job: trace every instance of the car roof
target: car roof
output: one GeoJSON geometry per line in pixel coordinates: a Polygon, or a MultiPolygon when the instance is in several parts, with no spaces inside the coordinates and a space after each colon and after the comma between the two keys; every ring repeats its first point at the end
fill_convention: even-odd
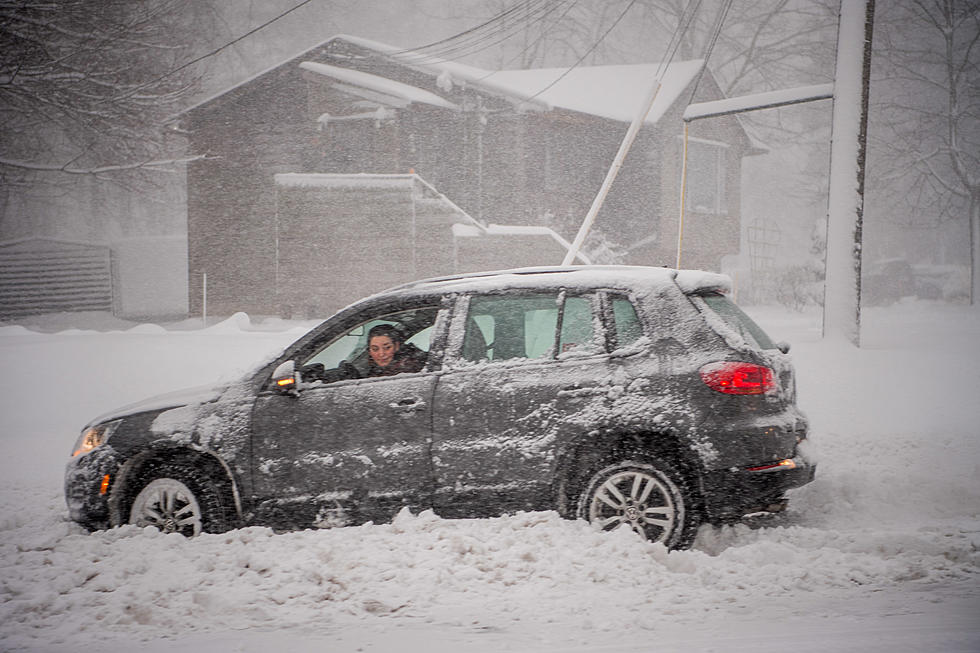
{"type": "Polygon", "coordinates": [[[428,294],[432,293],[492,291],[519,288],[590,288],[603,287],[642,291],[675,283],[686,294],[711,291],[730,292],[732,283],[727,276],[696,270],[678,270],[660,267],[608,265],[588,265],[584,266],[545,267],[530,267],[470,273],[425,279],[396,286],[379,294],[428,294]]]}

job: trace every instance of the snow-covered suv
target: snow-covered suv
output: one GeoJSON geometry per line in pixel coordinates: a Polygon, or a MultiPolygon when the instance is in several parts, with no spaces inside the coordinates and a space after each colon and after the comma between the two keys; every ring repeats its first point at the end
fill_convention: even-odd
{"type": "Polygon", "coordinates": [[[689,545],[699,523],[733,521],[749,513],[783,509],[787,490],[810,482],[815,469],[800,449],[807,433],[807,421],[795,405],[794,375],[785,352],[727,298],[728,277],[702,272],[639,267],[573,267],[552,269],[536,268],[466,275],[414,282],[370,297],[341,311],[241,380],[226,387],[160,397],[95,420],[83,430],[66,471],[66,494],[71,518],[93,529],[135,522],[187,534],[258,524],[284,529],[337,526],[390,519],[400,508],[431,509],[444,517],[481,517],[521,510],[556,510],[565,517],[586,519],[607,530],[623,525],[671,548],[689,545]],[[418,362],[409,372],[373,377],[367,334],[382,324],[418,362]]]}

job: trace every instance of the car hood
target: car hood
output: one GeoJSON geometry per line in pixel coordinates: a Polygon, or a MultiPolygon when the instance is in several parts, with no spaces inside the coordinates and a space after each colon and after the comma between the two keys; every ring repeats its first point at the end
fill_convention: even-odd
{"type": "Polygon", "coordinates": [[[192,387],[149,397],[140,401],[125,405],[99,416],[90,422],[85,428],[104,422],[128,416],[146,412],[157,411],[194,404],[208,403],[216,400],[228,386],[220,384],[192,387]]]}

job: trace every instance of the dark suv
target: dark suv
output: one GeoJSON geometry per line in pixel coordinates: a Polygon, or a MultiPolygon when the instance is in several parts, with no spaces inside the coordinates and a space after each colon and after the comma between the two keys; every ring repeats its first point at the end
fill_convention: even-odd
{"type": "Polygon", "coordinates": [[[810,482],[815,470],[800,451],[808,423],[795,404],[794,375],[785,352],[727,298],[728,277],[703,272],[637,267],[575,267],[554,269],[536,268],[448,277],[411,283],[370,297],[341,311],[246,377],[227,387],[161,397],[96,420],[82,432],[66,471],[66,492],[71,518],[93,529],[134,522],[188,535],[256,524],[287,530],[389,520],[400,508],[431,509],[445,517],[481,517],[521,510],[556,510],[565,517],[586,519],[607,530],[623,525],[673,549],[690,544],[699,523],[732,521],[750,513],[782,510],[787,490],[810,482]],[[376,341],[413,360],[400,374],[375,370],[376,341]]]}

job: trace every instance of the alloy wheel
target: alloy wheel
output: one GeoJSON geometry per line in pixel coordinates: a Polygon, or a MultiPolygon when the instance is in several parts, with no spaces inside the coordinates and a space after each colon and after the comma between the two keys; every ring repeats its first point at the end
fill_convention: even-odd
{"type": "Polygon", "coordinates": [[[615,471],[593,486],[594,490],[588,500],[588,520],[603,530],[613,530],[625,525],[651,542],[660,542],[669,538],[674,531],[677,521],[677,509],[670,490],[652,468],[632,467],[615,471]]]}
{"type": "Polygon", "coordinates": [[[143,488],[134,500],[130,515],[130,523],[140,526],[153,526],[165,533],[180,533],[188,536],[200,534],[202,528],[201,508],[192,491],[181,481],[171,478],[160,478],[152,481],[143,488]]]}

